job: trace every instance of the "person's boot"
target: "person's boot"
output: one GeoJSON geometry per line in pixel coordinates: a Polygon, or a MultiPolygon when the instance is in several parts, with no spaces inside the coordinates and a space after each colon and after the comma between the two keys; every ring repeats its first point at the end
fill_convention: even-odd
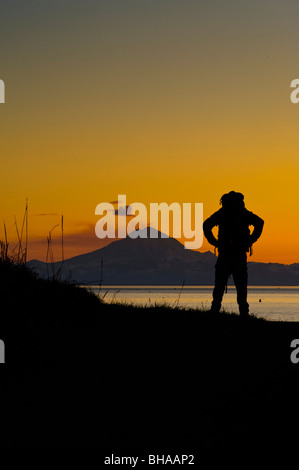
{"type": "Polygon", "coordinates": [[[215,315],[216,313],[216,315],[220,313],[221,306],[221,302],[219,305],[219,302],[215,302],[213,299],[211,306],[210,313],[215,315]]]}
{"type": "Polygon", "coordinates": [[[249,313],[249,307],[244,307],[246,308],[239,308],[239,312],[241,317],[246,318],[248,318],[250,316],[249,313]]]}
{"type": "Polygon", "coordinates": [[[245,312],[241,313],[240,312],[240,316],[243,318],[249,318],[250,316],[249,312],[243,313],[245,312]]]}
{"type": "Polygon", "coordinates": [[[245,301],[239,300],[238,303],[240,316],[245,317],[245,318],[249,317],[249,305],[247,301],[245,301]]]}

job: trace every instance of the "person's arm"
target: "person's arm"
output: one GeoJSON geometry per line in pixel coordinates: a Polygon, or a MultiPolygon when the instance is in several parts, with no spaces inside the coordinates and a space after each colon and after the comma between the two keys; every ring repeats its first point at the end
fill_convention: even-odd
{"type": "Polygon", "coordinates": [[[210,244],[216,247],[218,246],[218,241],[215,237],[212,232],[212,229],[219,224],[219,222],[218,211],[204,221],[203,226],[204,235],[210,244]]]}
{"type": "Polygon", "coordinates": [[[262,233],[263,229],[264,223],[263,219],[252,213],[250,215],[250,225],[254,225],[254,229],[249,238],[249,240],[250,246],[258,240],[262,233]]]}

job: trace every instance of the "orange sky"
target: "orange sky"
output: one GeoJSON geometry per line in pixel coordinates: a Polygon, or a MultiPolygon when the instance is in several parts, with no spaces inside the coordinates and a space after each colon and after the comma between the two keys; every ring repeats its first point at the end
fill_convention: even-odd
{"type": "MultiPolygon", "coordinates": [[[[254,249],[253,261],[299,263],[298,173],[299,167],[299,106],[290,102],[290,82],[299,75],[296,67],[299,5],[292,1],[252,1],[245,6],[233,1],[189,2],[173,1],[150,2],[145,0],[126,2],[91,1],[71,3],[54,0],[47,5],[36,1],[29,3],[16,1],[1,7],[0,30],[1,49],[0,54],[0,77],[6,84],[6,103],[0,105],[1,170],[0,181],[0,212],[7,225],[10,241],[14,242],[14,214],[21,223],[26,197],[29,202],[29,257],[46,259],[46,233],[65,216],[65,256],[87,252],[102,246],[93,231],[98,217],[93,214],[98,203],[117,199],[118,194],[127,194],[127,203],[142,202],[148,206],[152,202],[203,202],[205,218],[218,209],[221,195],[231,190],[241,191],[245,196],[246,207],[265,219],[264,233],[254,249]]],[[[202,251],[213,248],[204,242],[202,251]]],[[[60,235],[56,228],[52,235],[60,235]]]]}

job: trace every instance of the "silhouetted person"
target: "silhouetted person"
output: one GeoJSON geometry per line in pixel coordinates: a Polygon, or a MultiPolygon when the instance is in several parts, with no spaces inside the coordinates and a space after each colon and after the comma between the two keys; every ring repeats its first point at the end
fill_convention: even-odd
{"type": "Polygon", "coordinates": [[[211,307],[211,312],[219,313],[223,296],[227,283],[229,275],[232,273],[237,292],[237,300],[239,307],[240,314],[246,317],[249,313],[249,306],[247,302],[247,282],[248,278],[247,269],[247,252],[251,252],[251,245],[256,242],[262,233],[264,222],[261,218],[246,209],[245,207],[243,194],[232,191],[223,195],[220,201],[222,208],[216,212],[205,221],[203,225],[204,234],[210,244],[218,248],[218,257],[215,268],[215,286],[213,292],[213,299],[211,307]],[[219,227],[217,240],[211,231],[215,226],[219,227]],[[249,227],[251,225],[255,228],[251,234],[249,227]]]}

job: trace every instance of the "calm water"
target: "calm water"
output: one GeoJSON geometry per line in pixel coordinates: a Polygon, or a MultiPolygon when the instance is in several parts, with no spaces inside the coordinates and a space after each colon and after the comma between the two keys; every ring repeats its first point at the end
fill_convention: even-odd
{"type": "MultiPolygon", "coordinates": [[[[211,301],[213,286],[186,286],[182,289],[181,287],[175,286],[103,286],[99,294],[99,287],[93,287],[91,289],[102,297],[106,292],[105,301],[110,302],[114,301],[132,303],[140,305],[163,304],[165,303],[171,306],[176,306],[179,300],[178,306],[192,308],[202,308],[209,309],[211,301]]],[[[248,301],[250,305],[250,312],[258,317],[262,317],[270,320],[299,321],[299,287],[270,287],[248,287],[248,301]]],[[[230,312],[238,312],[236,300],[236,291],[233,286],[229,286],[223,300],[223,307],[230,312]]]]}

